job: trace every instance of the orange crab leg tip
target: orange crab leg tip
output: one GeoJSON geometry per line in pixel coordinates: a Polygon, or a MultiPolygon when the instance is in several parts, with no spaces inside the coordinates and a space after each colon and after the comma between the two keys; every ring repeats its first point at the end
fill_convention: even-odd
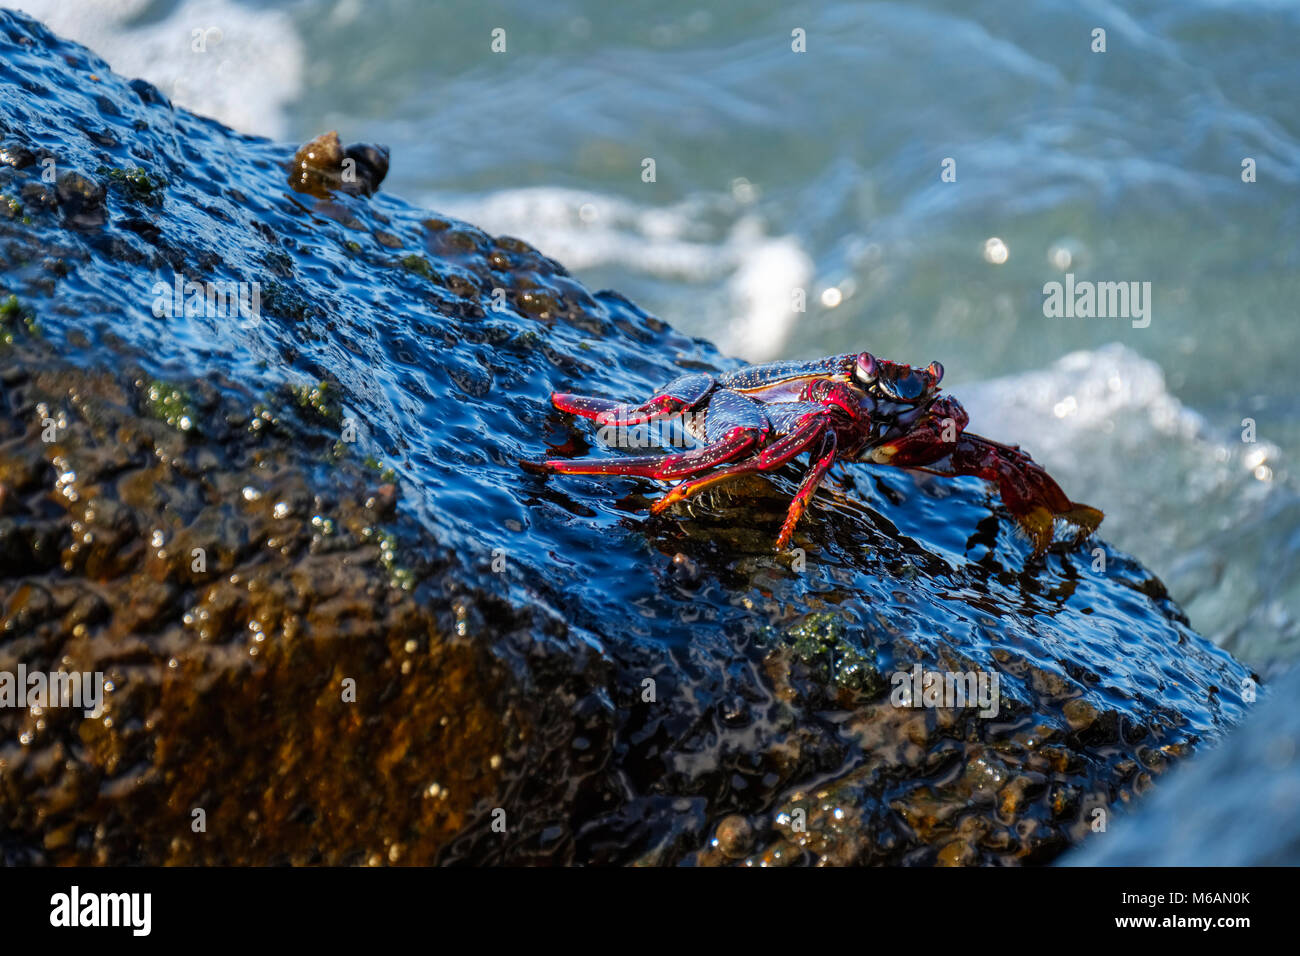
{"type": "Polygon", "coordinates": [[[1104,518],[1104,513],[1098,509],[1071,501],[1071,507],[1063,511],[1055,511],[1042,504],[1036,504],[1023,511],[1012,511],[1017,523],[1029,538],[1036,556],[1044,554],[1053,542],[1056,521],[1063,521],[1075,526],[1080,530],[1076,540],[1081,540],[1094,532],[1104,518]]]}
{"type": "Polygon", "coordinates": [[[779,552],[785,549],[793,535],[794,528],[803,511],[800,511],[800,514],[795,516],[793,521],[788,516],[775,540],[775,550],[779,552]]]}
{"type": "Polygon", "coordinates": [[[1085,537],[1095,532],[1104,519],[1104,514],[1101,510],[1072,501],[1070,510],[1058,515],[1059,518],[1079,528],[1081,537],[1085,537]]]}
{"type": "Polygon", "coordinates": [[[650,515],[656,515],[661,514],[679,502],[684,500],[712,485],[736,476],[733,472],[726,470],[721,472],[684,482],[676,486],[650,506],[650,515]]]}
{"type": "Polygon", "coordinates": [[[1052,542],[1054,534],[1055,517],[1049,509],[1041,505],[1036,505],[1015,516],[1018,523],[1028,536],[1032,544],[1034,555],[1044,554],[1052,542]]]}
{"type": "Polygon", "coordinates": [[[811,497],[811,493],[800,490],[791,501],[785,518],[775,543],[775,550],[779,552],[785,549],[792,537],[795,528],[805,512],[811,497]]]}
{"type": "Polygon", "coordinates": [[[807,496],[802,500],[798,498],[794,499],[776,539],[774,549],[778,552],[784,551],[790,543],[797,525],[805,512],[811,496],[807,496]]]}
{"type": "Polygon", "coordinates": [[[551,394],[551,401],[553,406],[559,410],[572,414],[580,414],[582,410],[580,402],[575,400],[581,398],[570,393],[555,392],[551,394]]]}

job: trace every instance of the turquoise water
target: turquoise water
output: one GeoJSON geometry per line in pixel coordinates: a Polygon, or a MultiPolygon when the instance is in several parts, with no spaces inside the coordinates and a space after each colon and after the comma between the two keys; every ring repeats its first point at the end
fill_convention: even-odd
{"type": "Polygon", "coordinates": [[[15,4],[106,57],[118,72],[147,77],[180,103],[247,131],[298,142],[334,127],[346,141],[383,141],[394,153],[385,190],[537,245],[593,287],[614,287],[676,326],[746,358],[810,356],[865,348],[902,361],[941,360],[977,431],[1023,446],[1046,463],[1070,494],[1108,511],[1103,534],[1160,573],[1199,629],[1267,673],[1300,653],[1300,507],[1294,465],[1300,447],[1294,327],[1300,292],[1299,6],[1291,3],[1063,3],[787,4],[421,3],[398,0],[66,4],[20,0],[15,4]],[[1150,282],[1150,324],[1140,329],[1124,318],[1045,318],[1042,287],[1071,273],[1079,280],[1150,282]],[[1094,28],[1106,29],[1106,52],[1092,52],[1094,28]],[[1254,160],[1256,182],[1242,182],[1243,159],[1254,160]],[[807,52],[792,51],[793,30],[804,30],[807,52]],[[1244,419],[1253,420],[1257,442],[1242,442],[1244,419]],[[947,158],[955,161],[956,182],[940,180],[947,158]],[[505,53],[490,50],[496,28],[504,30],[505,53]],[[643,181],[644,159],[655,161],[655,182],[643,181]],[[804,290],[806,310],[793,310],[794,290],[804,290]]]}

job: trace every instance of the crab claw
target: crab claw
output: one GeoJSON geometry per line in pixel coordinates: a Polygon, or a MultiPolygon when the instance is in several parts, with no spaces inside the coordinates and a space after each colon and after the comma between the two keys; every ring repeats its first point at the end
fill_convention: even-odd
{"type": "Polygon", "coordinates": [[[1105,516],[1100,510],[1070,500],[1045,470],[1021,450],[963,431],[969,416],[955,399],[945,396],[933,403],[923,417],[910,425],[905,433],[872,448],[866,456],[872,462],[916,469],[947,476],[976,476],[997,485],[1005,505],[1030,538],[1036,556],[1044,553],[1053,540],[1056,522],[1060,520],[1077,528],[1079,540],[1094,532],[1105,516]]]}
{"type": "Polygon", "coordinates": [[[976,475],[997,484],[1004,503],[1031,540],[1035,556],[1044,553],[1052,542],[1057,520],[1063,521],[1077,529],[1077,540],[1082,540],[1097,529],[1104,517],[1103,512],[1087,505],[1071,501],[1055,481],[1029,456],[1019,450],[972,434],[962,434],[950,458],[954,474],[976,475]]]}
{"type": "Polygon", "coordinates": [[[930,404],[924,415],[906,425],[906,431],[872,448],[867,454],[867,459],[875,463],[906,467],[927,466],[951,454],[954,442],[958,439],[969,420],[968,415],[958,401],[950,396],[942,396],[930,404]]]}

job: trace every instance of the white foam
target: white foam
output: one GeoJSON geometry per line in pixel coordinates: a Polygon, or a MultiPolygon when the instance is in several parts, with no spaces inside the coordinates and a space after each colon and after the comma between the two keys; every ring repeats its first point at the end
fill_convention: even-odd
{"type": "Polygon", "coordinates": [[[693,197],[665,207],[648,207],[596,192],[550,187],[529,187],[473,196],[431,194],[424,204],[498,234],[515,235],[577,272],[612,266],[645,276],[701,287],[696,305],[707,317],[698,330],[715,332],[724,351],[755,362],[780,356],[800,314],[794,310],[793,290],[807,289],[813,275],[813,262],[794,236],[769,236],[758,216],[742,211],[729,194],[693,197]]]}
{"type": "Polygon", "coordinates": [[[1180,434],[1191,441],[1205,430],[1203,419],[1169,394],[1161,367],[1117,342],[1095,350],[1069,353],[1047,368],[962,387],[961,400],[972,416],[971,429],[978,431],[987,424],[1037,431],[1042,443],[1065,451],[1072,447],[1080,431],[1112,430],[1116,420],[1122,417],[1128,424],[1145,423],[1165,434],[1180,434]]]}
{"type": "Polygon", "coordinates": [[[146,78],[174,102],[204,116],[212,117],[241,132],[284,138],[287,131],[284,108],[301,93],[305,53],[287,12],[261,9],[223,0],[188,0],[161,20],[132,25],[131,21],[148,7],[150,0],[99,0],[92,2],[61,0],[12,0],[12,6],[38,19],[56,33],[89,47],[122,76],[146,78]],[[203,52],[195,51],[195,31],[203,37],[203,52]]]}
{"type": "Polygon", "coordinates": [[[738,255],[738,265],[728,284],[728,291],[735,309],[722,344],[725,350],[751,361],[766,361],[780,357],[801,312],[795,312],[792,292],[797,288],[807,291],[813,272],[812,260],[792,236],[756,240],[752,246],[743,246],[738,255]]]}

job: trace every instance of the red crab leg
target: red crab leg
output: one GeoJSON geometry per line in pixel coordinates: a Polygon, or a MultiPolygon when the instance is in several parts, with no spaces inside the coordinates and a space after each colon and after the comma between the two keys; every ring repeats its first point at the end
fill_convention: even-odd
{"type": "Polygon", "coordinates": [[[916,469],[946,476],[973,475],[996,484],[1005,505],[1031,539],[1035,554],[1042,554],[1052,542],[1055,520],[1062,520],[1078,528],[1080,537],[1084,537],[1096,530],[1105,516],[1100,510],[1070,500],[1056,482],[1030,457],[1018,449],[1009,447],[972,433],[963,433],[952,446],[946,463],[941,461],[916,469]]]}
{"type": "Polygon", "coordinates": [[[785,437],[773,443],[752,458],[745,461],[716,471],[706,476],[681,483],[652,505],[650,514],[659,514],[674,504],[696,494],[715,483],[735,476],[778,468],[807,449],[822,434],[826,424],[826,415],[815,413],[810,418],[785,437]]]}
{"type": "Polygon", "coordinates": [[[1105,516],[1100,510],[1070,500],[1059,486],[1040,466],[1025,453],[967,432],[958,443],[951,461],[958,474],[974,474],[997,483],[1002,498],[1008,509],[1031,538],[1036,555],[1044,552],[1052,540],[1055,520],[1060,519],[1078,528],[1081,538],[1096,530],[1105,516]]]}
{"type": "Polygon", "coordinates": [[[1085,537],[1098,527],[1104,516],[1100,510],[1070,500],[1045,470],[1023,451],[963,430],[969,418],[955,398],[942,397],[933,404],[926,416],[912,425],[906,434],[877,446],[870,451],[866,460],[950,477],[964,475],[977,476],[996,485],[1007,508],[1031,539],[1035,554],[1042,554],[1052,542],[1055,520],[1062,520],[1078,528],[1080,537],[1085,537]]]}
{"type": "Polygon", "coordinates": [[[827,431],[821,450],[821,456],[812,462],[812,466],[806,474],[790,504],[786,518],[776,541],[776,550],[783,550],[789,542],[795,527],[815,493],[817,488],[836,458],[837,440],[834,431],[827,431]]]}
{"type": "Polygon", "coordinates": [[[682,413],[706,397],[715,385],[715,380],[707,374],[693,374],[680,377],[664,387],[661,393],[638,405],[616,402],[602,398],[555,392],[551,397],[554,406],[562,411],[608,424],[638,425],[682,413]]]}
{"type": "Polygon", "coordinates": [[[735,458],[757,444],[765,434],[761,429],[736,427],[732,429],[719,441],[701,448],[677,454],[603,459],[555,459],[544,461],[538,467],[545,471],[568,474],[611,474],[663,479],[677,478],[705,470],[735,458]]]}

